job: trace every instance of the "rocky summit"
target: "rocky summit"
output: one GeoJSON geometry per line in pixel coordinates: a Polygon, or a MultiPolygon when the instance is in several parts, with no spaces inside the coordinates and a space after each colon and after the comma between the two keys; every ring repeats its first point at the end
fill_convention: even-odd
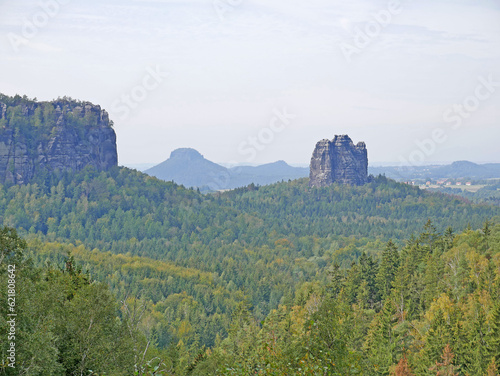
{"type": "Polygon", "coordinates": [[[362,185],[368,182],[368,175],[367,171],[368,165],[367,150],[364,142],[360,142],[355,146],[349,136],[345,135],[336,136],[332,141],[326,139],[322,140],[317,143],[311,159],[310,168],[310,187],[323,187],[335,183],[353,185],[362,185]]]}
{"type": "Polygon", "coordinates": [[[0,94],[0,183],[7,182],[18,184],[28,183],[40,173],[63,171],[78,171],[83,169],[87,166],[92,166],[99,170],[106,170],[117,165],[117,157],[116,136],[107,112],[97,105],[65,98],[49,102],[39,102],[21,96],[10,97],[0,94]]]}

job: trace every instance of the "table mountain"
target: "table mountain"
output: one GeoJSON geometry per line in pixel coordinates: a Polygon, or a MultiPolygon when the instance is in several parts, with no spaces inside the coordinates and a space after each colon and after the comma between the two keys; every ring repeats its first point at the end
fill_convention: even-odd
{"type": "Polygon", "coordinates": [[[0,94],[0,183],[7,182],[21,184],[30,182],[39,172],[74,171],[79,171],[90,165],[99,170],[106,170],[117,165],[117,157],[116,136],[107,112],[98,105],[66,98],[55,100],[51,102],[39,102],[21,96],[10,97],[0,94]]]}
{"type": "Polygon", "coordinates": [[[181,184],[187,187],[201,187],[228,173],[226,168],[206,159],[197,150],[190,148],[181,148],[171,151],[170,158],[151,168],[144,171],[147,174],[166,181],[173,181],[178,184],[181,184]]]}
{"type": "Polygon", "coordinates": [[[214,191],[238,188],[252,184],[261,185],[271,184],[279,181],[306,177],[308,174],[307,168],[294,167],[290,166],[284,161],[280,161],[258,166],[240,166],[229,168],[219,165],[204,158],[199,152],[194,149],[188,148],[182,148],[173,151],[168,159],[153,167],[144,171],[145,173],[166,181],[173,181],[188,187],[197,187],[204,191],[214,191]]]}

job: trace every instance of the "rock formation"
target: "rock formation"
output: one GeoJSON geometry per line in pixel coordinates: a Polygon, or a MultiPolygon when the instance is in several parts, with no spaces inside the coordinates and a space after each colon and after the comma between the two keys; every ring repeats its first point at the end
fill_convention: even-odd
{"type": "Polygon", "coordinates": [[[9,182],[19,184],[28,183],[35,177],[38,172],[73,171],[78,171],[90,165],[99,170],[106,170],[117,165],[117,159],[116,136],[107,112],[103,110],[99,106],[86,102],[79,102],[69,99],[63,99],[51,102],[38,102],[17,96],[13,98],[0,95],[0,183],[9,182]]]}
{"type": "Polygon", "coordinates": [[[322,140],[317,143],[311,159],[310,168],[310,187],[322,187],[330,185],[335,182],[341,184],[358,185],[362,185],[368,182],[368,175],[367,171],[368,165],[367,150],[364,142],[360,142],[355,146],[351,139],[346,135],[335,136],[332,141],[326,139],[322,140]]]}

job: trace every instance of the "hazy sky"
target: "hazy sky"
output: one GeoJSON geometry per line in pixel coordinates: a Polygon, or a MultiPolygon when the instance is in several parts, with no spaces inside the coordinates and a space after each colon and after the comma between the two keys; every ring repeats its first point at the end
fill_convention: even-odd
{"type": "Polygon", "coordinates": [[[11,95],[18,93],[45,100],[65,95],[99,104],[109,112],[115,124],[120,164],[159,162],[167,158],[172,150],[181,147],[194,147],[208,159],[218,162],[264,163],[282,159],[293,164],[307,164],[317,141],[348,133],[355,142],[366,141],[370,163],[390,162],[425,163],[463,160],[500,162],[500,2],[496,0],[391,0],[181,0],[0,0],[0,92],[11,95]]]}

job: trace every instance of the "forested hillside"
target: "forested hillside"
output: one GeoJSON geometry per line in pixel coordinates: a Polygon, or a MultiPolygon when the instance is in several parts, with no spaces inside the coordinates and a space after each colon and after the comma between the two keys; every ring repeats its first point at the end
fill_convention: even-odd
{"type": "MultiPolygon", "coordinates": [[[[28,374],[74,375],[83,373],[97,375],[293,375],[498,375],[500,347],[500,226],[486,222],[481,230],[467,230],[457,235],[450,229],[440,235],[429,221],[421,234],[409,238],[401,249],[389,240],[378,259],[364,253],[348,268],[341,268],[335,263],[311,281],[298,283],[292,293],[261,321],[255,318],[251,304],[244,300],[230,306],[230,316],[213,315],[227,321],[218,327],[215,319],[207,331],[215,334],[215,343],[209,348],[201,344],[200,314],[194,314],[198,303],[187,293],[171,294],[161,303],[154,304],[148,299],[139,299],[127,294],[117,304],[105,284],[93,282],[94,274],[82,273],[81,264],[92,270],[102,270],[100,277],[110,280],[113,290],[118,291],[129,282],[134,289],[146,286],[151,293],[162,291],[162,281],[172,282],[179,276],[193,283],[199,291],[212,284],[210,275],[159,262],[125,256],[115,256],[59,244],[31,244],[35,258],[57,260],[69,250],[74,254],[55,267],[50,264],[36,269],[25,257],[25,245],[12,230],[4,229],[0,234],[2,257],[1,283],[7,282],[6,264],[16,264],[19,287],[17,305],[18,366],[28,374]]],[[[217,301],[231,298],[231,294],[220,285],[211,300],[216,311],[221,312],[217,301]]],[[[0,329],[6,329],[6,299],[2,295],[0,329]]],[[[4,374],[17,374],[3,365],[4,374]]]]}
{"type": "Polygon", "coordinates": [[[381,177],[363,187],[333,186],[319,189],[307,187],[307,179],[263,187],[252,186],[222,194],[206,195],[123,168],[117,168],[106,173],[90,169],[78,174],[47,175],[44,182],[0,188],[0,211],[2,224],[16,228],[30,239],[65,243],[82,244],[89,249],[151,258],[221,276],[230,287],[245,290],[261,319],[297,283],[311,278],[335,261],[346,267],[360,256],[363,250],[376,255],[384,242],[391,238],[400,240],[418,232],[429,218],[443,232],[448,225],[461,231],[469,224],[473,228],[479,228],[484,221],[500,213],[500,208],[473,205],[445,195],[431,194],[381,177]]]}
{"type": "MultiPolygon", "coordinates": [[[[2,223],[50,240],[63,239],[73,242],[78,240],[89,246],[111,251],[189,263],[193,244],[197,244],[197,256],[202,248],[215,249],[229,244],[233,245],[272,246],[279,237],[299,238],[304,237],[368,237],[375,239],[403,238],[419,231],[429,218],[442,232],[448,225],[461,230],[469,225],[476,229],[487,219],[500,214],[500,208],[484,205],[473,205],[466,200],[441,194],[431,194],[410,186],[379,177],[369,184],[359,187],[335,185],[323,188],[308,188],[306,179],[263,187],[251,186],[220,194],[206,195],[124,168],[115,168],[105,173],[88,168],[81,173],[47,174],[32,184],[0,186],[0,210],[2,223]]],[[[298,255],[311,248],[296,241],[298,255]]]]}
{"type": "Polygon", "coordinates": [[[305,283],[296,290],[292,305],[281,305],[270,313],[263,323],[257,323],[248,310],[243,307],[235,314],[229,336],[203,358],[192,374],[259,375],[473,375],[497,376],[500,357],[500,227],[491,228],[487,222],[481,231],[468,230],[458,235],[449,230],[441,236],[429,222],[420,235],[407,240],[405,246],[399,249],[389,240],[379,262],[364,254],[348,269],[340,269],[335,263],[330,270],[328,283],[305,283]]]}
{"type": "MultiPolygon", "coordinates": [[[[498,230],[473,231],[500,214],[499,207],[474,204],[442,194],[433,194],[380,177],[361,187],[333,185],[325,188],[309,188],[306,179],[262,187],[252,186],[228,192],[205,195],[122,167],[103,172],[88,168],[78,173],[45,174],[28,185],[5,185],[0,187],[0,213],[2,225],[16,228],[29,245],[23,254],[31,257],[33,265],[28,268],[34,289],[57,295],[76,282],[76,295],[82,286],[101,286],[109,306],[105,317],[115,316],[118,326],[95,333],[97,339],[107,333],[123,340],[124,367],[146,367],[147,360],[158,357],[153,363],[163,362],[164,374],[300,374],[348,374],[345,367],[362,374],[386,374],[404,352],[399,347],[378,364],[382,371],[377,371],[364,339],[372,322],[389,308],[388,297],[396,293],[396,274],[409,278],[400,301],[407,323],[414,319],[420,333],[424,333],[426,312],[431,308],[430,300],[449,293],[446,274],[438,274],[446,269],[450,249],[463,246],[460,239],[477,239],[469,246],[487,260],[492,273],[497,273],[496,260],[498,230]],[[338,314],[348,320],[362,320],[355,341],[344,332],[334,347],[314,348],[329,329],[308,328],[323,310],[342,309],[338,314]],[[394,249],[390,275],[382,286],[378,270],[384,270],[385,247],[394,249]],[[320,356],[338,349],[341,359],[320,356]],[[301,359],[316,370],[308,373],[300,365],[301,359]],[[262,340],[275,335],[270,351],[262,340]],[[430,272],[435,279],[431,288],[425,278],[430,272]],[[455,239],[452,231],[467,231],[455,239]],[[444,259],[436,267],[428,260],[444,259]],[[268,325],[277,325],[282,334],[268,325]]],[[[54,374],[76,374],[78,367],[99,373],[120,374],[116,367],[122,360],[107,364],[97,355],[88,363],[75,360],[70,364],[54,361],[54,374]]],[[[53,352],[44,361],[59,353],[84,351],[72,348],[81,338],[68,337],[69,347],[59,348],[58,338],[84,324],[83,320],[68,329],[55,326],[47,337],[34,337],[38,341],[49,341],[53,352]]],[[[467,249],[459,264],[468,276],[473,265],[467,249]]],[[[427,367],[415,363],[414,350],[404,345],[410,367],[427,367]]],[[[83,297],[99,293],[82,289],[82,304],[89,304],[88,312],[96,308],[83,297]]],[[[337,316],[326,315],[327,325],[336,330],[348,330],[331,322],[337,316]]],[[[39,320],[56,320],[36,310],[39,320]]],[[[39,356],[26,350],[27,368],[30,356],[39,356]]],[[[414,346],[424,342],[420,336],[414,346]]]]}

